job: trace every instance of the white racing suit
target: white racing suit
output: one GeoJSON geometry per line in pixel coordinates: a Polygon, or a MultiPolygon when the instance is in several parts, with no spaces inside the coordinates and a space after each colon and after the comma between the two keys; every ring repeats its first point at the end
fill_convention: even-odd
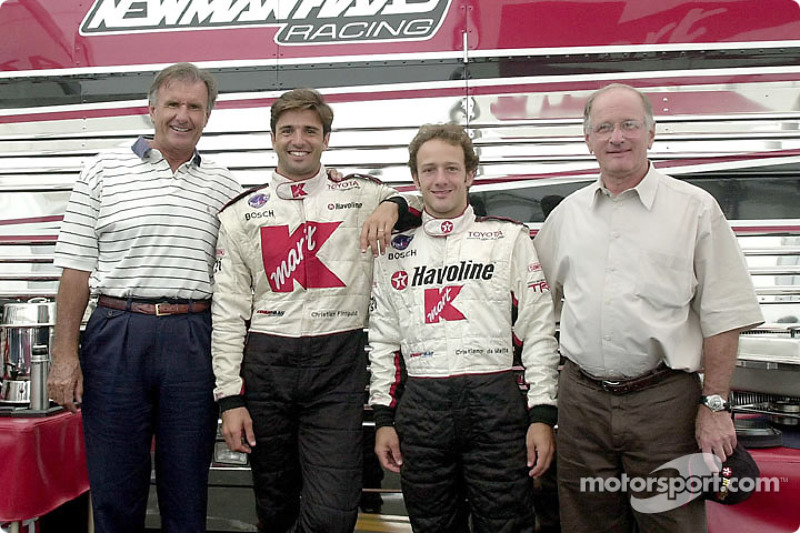
{"type": "Polygon", "coordinates": [[[221,212],[213,302],[212,356],[216,381],[215,396],[223,410],[246,405],[253,420],[257,444],[250,455],[260,526],[265,531],[300,531],[350,532],[355,524],[361,487],[362,452],[361,425],[367,380],[363,330],[367,319],[372,271],[372,253],[360,253],[359,237],[363,223],[380,202],[397,194],[394,190],[370,178],[353,175],[340,182],[329,181],[323,167],[314,179],[294,183],[275,173],[268,185],[246,192],[221,212]]]}
{"type": "Polygon", "coordinates": [[[403,462],[400,479],[414,532],[463,531],[460,510],[465,496],[469,501],[474,532],[533,531],[532,496],[526,461],[525,437],[530,422],[555,423],[558,360],[552,301],[526,226],[500,219],[477,219],[469,206],[461,217],[439,221],[423,214],[423,227],[395,235],[387,254],[377,259],[369,331],[371,371],[370,398],[378,427],[394,423],[399,436],[403,462]],[[521,358],[528,387],[527,404],[512,371],[515,343],[521,343],[521,358]]]}

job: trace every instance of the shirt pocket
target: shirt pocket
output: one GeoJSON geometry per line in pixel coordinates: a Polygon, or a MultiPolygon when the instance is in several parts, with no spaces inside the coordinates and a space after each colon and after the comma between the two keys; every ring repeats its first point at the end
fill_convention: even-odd
{"type": "Polygon", "coordinates": [[[636,296],[654,308],[666,308],[675,309],[687,307],[693,298],[696,281],[692,262],[689,258],[646,249],[640,251],[638,258],[638,276],[635,289],[636,296]]]}

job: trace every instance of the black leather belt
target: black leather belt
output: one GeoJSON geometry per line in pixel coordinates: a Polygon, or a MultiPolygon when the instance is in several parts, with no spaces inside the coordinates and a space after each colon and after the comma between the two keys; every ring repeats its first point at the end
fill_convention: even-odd
{"type": "Polygon", "coordinates": [[[144,302],[135,300],[118,298],[103,295],[98,298],[98,305],[112,309],[159,316],[165,316],[178,314],[197,313],[207,311],[211,306],[211,300],[191,300],[185,303],[157,302],[159,303],[144,302]]]}
{"type": "Polygon", "coordinates": [[[605,391],[614,394],[624,394],[638,391],[644,389],[664,380],[668,377],[681,371],[671,369],[662,362],[660,365],[653,370],[634,378],[616,381],[599,379],[591,375],[580,369],[581,375],[587,379],[599,385],[605,391]]]}

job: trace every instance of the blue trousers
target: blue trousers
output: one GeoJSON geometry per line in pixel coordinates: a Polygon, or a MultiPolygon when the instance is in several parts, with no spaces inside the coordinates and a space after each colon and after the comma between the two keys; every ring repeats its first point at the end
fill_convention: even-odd
{"type": "Polygon", "coordinates": [[[155,466],[158,497],[163,533],[205,532],[208,475],[213,449],[218,413],[212,394],[214,381],[210,353],[211,318],[209,312],[158,317],[98,307],[91,317],[83,337],[80,358],[85,382],[82,407],[88,470],[97,533],[143,532],[150,482],[152,441],[155,435],[155,466]]]}

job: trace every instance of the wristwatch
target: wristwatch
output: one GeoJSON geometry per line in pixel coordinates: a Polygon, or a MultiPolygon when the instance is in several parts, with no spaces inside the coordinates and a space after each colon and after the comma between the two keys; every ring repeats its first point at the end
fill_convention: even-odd
{"type": "Polygon", "coordinates": [[[702,396],[700,398],[700,404],[701,404],[709,408],[713,412],[728,411],[732,410],[731,409],[730,403],[721,396],[717,394],[712,394],[714,395],[702,396]]]}

